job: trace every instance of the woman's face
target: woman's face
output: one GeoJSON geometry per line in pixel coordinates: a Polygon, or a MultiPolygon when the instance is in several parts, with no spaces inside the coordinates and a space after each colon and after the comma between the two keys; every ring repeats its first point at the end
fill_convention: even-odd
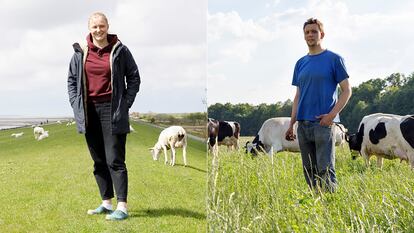
{"type": "Polygon", "coordinates": [[[93,38],[93,40],[99,43],[99,42],[103,42],[107,40],[107,37],[109,25],[108,24],[104,17],[98,15],[91,18],[90,17],[89,24],[89,30],[93,38]]]}

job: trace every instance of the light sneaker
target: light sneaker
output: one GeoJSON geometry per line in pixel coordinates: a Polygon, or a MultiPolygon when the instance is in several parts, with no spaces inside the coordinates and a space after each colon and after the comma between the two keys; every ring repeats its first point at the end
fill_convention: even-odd
{"type": "Polygon", "coordinates": [[[127,214],[120,210],[116,210],[110,214],[106,215],[106,220],[124,220],[128,218],[128,214],[127,214]]]}
{"type": "Polygon", "coordinates": [[[87,213],[89,215],[106,214],[110,214],[113,213],[113,210],[108,209],[101,205],[99,207],[93,210],[88,210],[87,213]]]}

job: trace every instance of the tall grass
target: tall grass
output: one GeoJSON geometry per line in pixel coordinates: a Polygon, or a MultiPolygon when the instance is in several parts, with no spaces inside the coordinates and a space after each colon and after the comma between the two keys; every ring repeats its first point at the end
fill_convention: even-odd
{"type": "Polygon", "coordinates": [[[382,170],[378,169],[376,165],[366,168],[362,159],[352,160],[348,148],[337,148],[336,159],[336,168],[339,187],[337,193],[318,193],[308,189],[302,170],[300,153],[282,152],[274,155],[274,165],[268,156],[264,155],[252,158],[242,152],[222,152],[214,163],[210,157],[208,189],[208,232],[215,232],[414,232],[414,173],[406,163],[386,160],[382,170]]]}
{"type": "Polygon", "coordinates": [[[0,232],[188,232],[204,232],[206,228],[205,199],[206,193],[206,166],[205,143],[189,139],[189,146],[187,154],[188,167],[183,166],[182,154],[181,150],[177,150],[176,166],[172,167],[163,164],[163,155],[160,161],[153,161],[148,150],[157,140],[160,130],[149,126],[133,123],[136,132],[129,134],[127,140],[127,153],[126,160],[129,178],[129,190],[128,201],[130,218],[121,222],[109,222],[105,220],[105,216],[90,216],[86,214],[87,209],[96,208],[100,203],[99,192],[92,173],[93,163],[86,146],[84,136],[77,133],[74,125],[69,127],[62,125],[44,125],[45,130],[49,130],[49,138],[41,141],[35,141],[32,128],[17,129],[0,131],[0,232]],[[21,138],[12,138],[9,134],[21,131],[25,133],[21,138]]]}

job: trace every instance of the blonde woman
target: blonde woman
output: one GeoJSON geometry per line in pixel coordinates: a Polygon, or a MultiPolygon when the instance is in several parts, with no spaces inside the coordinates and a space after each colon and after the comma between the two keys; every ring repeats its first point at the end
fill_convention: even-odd
{"type": "Polygon", "coordinates": [[[109,26],[107,17],[103,13],[97,12],[91,15],[88,22],[89,33],[86,38],[86,46],[80,46],[77,42],[73,45],[75,52],[70,63],[68,78],[68,91],[70,103],[73,109],[78,131],[84,134],[92,158],[94,162],[94,175],[99,189],[102,202],[96,209],[88,210],[88,214],[92,215],[99,214],[106,214],[106,220],[123,220],[128,217],[127,206],[128,181],[127,170],[125,162],[125,152],[126,136],[129,131],[129,109],[132,105],[140,85],[140,78],[137,66],[131,53],[126,46],[119,41],[117,35],[108,33],[109,26]],[[114,189],[117,197],[117,208],[113,212],[112,203],[114,196],[114,189]]]}

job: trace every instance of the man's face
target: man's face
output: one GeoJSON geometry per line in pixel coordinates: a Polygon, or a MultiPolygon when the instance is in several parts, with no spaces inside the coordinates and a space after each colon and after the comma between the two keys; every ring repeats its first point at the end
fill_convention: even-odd
{"type": "Polygon", "coordinates": [[[308,46],[308,47],[312,47],[319,46],[321,43],[322,38],[323,40],[324,34],[324,33],[320,31],[320,30],[317,24],[309,24],[305,26],[304,31],[304,38],[308,46]]]}
{"type": "Polygon", "coordinates": [[[96,17],[92,17],[89,22],[89,30],[91,33],[94,40],[98,42],[102,42],[107,39],[107,35],[109,26],[104,18],[100,16],[94,16],[96,17]]]}

